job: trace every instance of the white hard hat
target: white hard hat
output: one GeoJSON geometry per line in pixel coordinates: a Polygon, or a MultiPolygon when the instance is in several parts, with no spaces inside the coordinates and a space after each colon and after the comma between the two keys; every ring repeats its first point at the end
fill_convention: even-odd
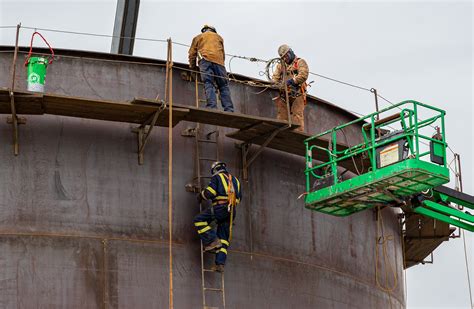
{"type": "Polygon", "coordinates": [[[211,166],[211,173],[213,176],[218,173],[226,171],[226,165],[225,163],[220,161],[215,161],[211,166]]]}
{"type": "Polygon", "coordinates": [[[284,57],[291,49],[287,44],[285,44],[281,45],[278,49],[278,53],[280,57],[284,57]]]}

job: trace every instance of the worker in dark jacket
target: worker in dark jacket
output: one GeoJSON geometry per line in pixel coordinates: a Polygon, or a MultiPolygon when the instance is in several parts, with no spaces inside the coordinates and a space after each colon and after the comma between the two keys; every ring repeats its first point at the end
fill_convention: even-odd
{"type": "Polygon", "coordinates": [[[204,25],[200,34],[193,39],[189,52],[189,65],[192,70],[197,69],[196,60],[198,60],[201,79],[204,84],[207,101],[206,108],[210,108],[217,109],[216,92],[215,84],[219,91],[222,106],[224,111],[233,112],[234,108],[231,98],[225,66],[225,58],[224,43],[222,37],[218,35],[215,28],[208,25],[204,25]]]}
{"type": "Polygon", "coordinates": [[[219,272],[223,272],[227,254],[227,249],[230,244],[230,240],[232,236],[232,223],[235,216],[235,206],[240,203],[242,197],[240,183],[238,179],[227,171],[225,162],[216,162],[212,164],[211,171],[212,177],[209,184],[198,196],[198,201],[210,200],[213,204],[196,216],[193,221],[198,233],[205,247],[203,251],[211,251],[216,250],[215,264],[211,269],[219,272]],[[214,219],[217,223],[217,231],[213,230],[210,224],[214,219]]]}

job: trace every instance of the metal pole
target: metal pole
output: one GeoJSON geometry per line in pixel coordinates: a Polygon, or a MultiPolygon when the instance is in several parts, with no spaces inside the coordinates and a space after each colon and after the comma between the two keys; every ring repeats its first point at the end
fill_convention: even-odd
{"type": "Polygon", "coordinates": [[[377,115],[377,120],[379,120],[379,113],[378,115],[379,110],[378,99],[377,90],[375,88],[371,88],[370,90],[373,94],[374,93],[375,100],[375,104],[377,115]]]}
{"type": "Polygon", "coordinates": [[[16,32],[16,36],[15,45],[13,62],[12,71],[12,77],[11,90],[14,91],[15,83],[16,65],[16,64],[18,53],[19,45],[18,47],[19,34],[21,26],[21,23],[17,25],[16,32]]]}
{"type": "MultiPolygon", "coordinates": [[[[312,154],[309,148],[309,142],[305,141],[305,153],[306,169],[312,168],[312,154]]],[[[310,172],[305,171],[306,181],[306,190],[305,192],[309,193],[310,189],[310,172]]]]}
{"type": "MultiPolygon", "coordinates": [[[[380,118],[379,109],[378,101],[378,97],[377,90],[375,88],[371,88],[370,90],[373,94],[374,93],[375,101],[376,113],[377,111],[376,117],[377,122],[380,118]]],[[[379,129],[377,129],[378,137],[382,136],[381,135],[381,130],[379,129]]]]}
{"type": "Polygon", "coordinates": [[[457,158],[457,163],[459,172],[458,175],[460,190],[462,193],[463,191],[462,174],[461,165],[460,156],[459,154],[455,154],[455,158],[457,158]]]}
{"type": "Polygon", "coordinates": [[[372,171],[375,172],[377,168],[377,163],[376,165],[377,160],[376,159],[375,140],[375,124],[374,115],[372,115],[371,118],[371,133],[370,131],[371,137],[371,142],[370,151],[372,155],[371,158],[372,159],[371,163],[372,167],[372,171]]]}
{"type": "MultiPolygon", "coordinates": [[[[469,266],[466,247],[465,233],[463,229],[460,229],[462,234],[464,250],[466,268],[467,272],[468,289],[469,289],[470,304],[473,309],[474,307],[474,306],[471,288],[470,275],[469,270],[469,266]]],[[[461,167],[460,155],[458,154],[454,154],[455,160],[455,166],[459,166],[459,172],[456,176],[459,182],[459,186],[458,191],[463,192],[462,174],[461,167]]]]}
{"type": "MultiPolygon", "coordinates": [[[[169,89],[168,91],[169,79],[169,45],[168,46],[167,59],[165,75],[165,83],[164,100],[167,105],[168,103],[168,95],[169,89]]],[[[156,100],[158,100],[159,96],[159,94],[157,94],[156,100]]],[[[167,43],[169,44],[169,42],[167,43]]]]}
{"type": "Polygon", "coordinates": [[[250,145],[244,143],[242,144],[241,145],[242,158],[243,166],[243,178],[244,180],[248,180],[248,170],[247,157],[249,150],[250,145]]]}
{"type": "MultiPolygon", "coordinates": [[[[443,147],[444,150],[443,155],[444,167],[447,168],[447,156],[446,152],[447,146],[446,139],[445,122],[444,118],[445,114],[446,113],[442,112],[441,121],[441,126],[443,147]]],[[[415,118],[416,120],[419,118],[415,118]]],[[[416,117],[418,116],[416,115],[415,115],[416,117]]]]}
{"type": "Polygon", "coordinates": [[[172,148],[173,135],[172,128],[173,130],[172,121],[172,68],[173,64],[172,59],[172,42],[170,37],[168,41],[167,74],[167,79],[166,83],[167,87],[167,92],[164,94],[168,96],[169,104],[169,120],[168,125],[169,137],[168,146],[169,150],[168,181],[168,210],[169,232],[169,308],[173,309],[173,275],[172,252],[172,178],[172,157],[173,153],[172,148]]]}
{"type": "Polygon", "coordinates": [[[21,23],[17,25],[16,32],[15,48],[14,53],[12,68],[12,80],[10,92],[10,98],[12,118],[13,132],[13,140],[14,154],[16,157],[19,153],[18,136],[18,119],[17,119],[15,103],[14,98],[15,80],[16,74],[16,65],[18,54],[18,49],[19,49],[18,45],[20,28],[21,28],[21,23]]]}
{"type": "MultiPolygon", "coordinates": [[[[420,150],[419,140],[419,136],[418,117],[418,111],[417,104],[415,103],[413,103],[414,110],[415,128],[414,135],[415,133],[416,149],[415,158],[418,160],[420,156],[419,157],[420,150]]],[[[444,163],[446,168],[446,160],[444,160],[445,161],[444,163]]]]}
{"type": "Polygon", "coordinates": [[[283,79],[283,86],[285,90],[285,98],[287,106],[287,114],[289,126],[291,127],[292,124],[290,107],[289,100],[288,88],[286,84],[287,74],[286,65],[284,60],[282,58],[280,61],[282,68],[283,72],[282,77],[283,75],[282,81],[283,79]]]}
{"type": "Polygon", "coordinates": [[[333,174],[334,182],[334,184],[337,184],[338,182],[337,167],[336,152],[337,153],[336,147],[337,143],[337,131],[335,130],[334,129],[331,135],[332,143],[331,147],[330,156],[329,160],[331,161],[331,170],[333,174]]]}

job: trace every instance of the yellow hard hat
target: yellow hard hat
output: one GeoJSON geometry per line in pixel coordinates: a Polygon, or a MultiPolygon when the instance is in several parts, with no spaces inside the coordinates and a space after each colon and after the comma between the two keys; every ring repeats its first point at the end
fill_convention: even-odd
{"type": "Polygon", "coordinates": [[[203,33],[208,30],[210,30],[216,33],[216,28],[210,25],[206,24],[202,27],[201,32],[203,33]]]}

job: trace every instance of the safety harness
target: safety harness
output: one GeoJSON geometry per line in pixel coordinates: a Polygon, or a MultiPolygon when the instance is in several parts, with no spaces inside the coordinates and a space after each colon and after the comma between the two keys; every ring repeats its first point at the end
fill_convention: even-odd
{"type": "Polygon", "coordinates": [[[237,204],[237,200],[236,193],[232,180],[233,178],[231,174],[225,175],[224,173],[220,173],[219,175],[221,179],[225,189],[227,196],[227,205],[228,205],[227,209],[230,213],[230,217],[229,238],[229,243],[231,240],[232,236],[232,232],[233,218],[234,208],[237,204]]]}
{"type": "MultiPolygon", "coordinates": [[[[299,89],[296,87],[288,86],[288,90],[292,97],[304,96],[303,97],[304,103],[306,106],[307,102],[306,94],[308,85],[305,80],[299,87],[299,89]],[[298,93],[298,90],[300,90],[300,93],[298,93]]],[[[295,58],[292,65],[290,68],[290,71],[293,76],[294,77],[298,75],[298,61],[301,59],[296,57],[295,58]]]]}

